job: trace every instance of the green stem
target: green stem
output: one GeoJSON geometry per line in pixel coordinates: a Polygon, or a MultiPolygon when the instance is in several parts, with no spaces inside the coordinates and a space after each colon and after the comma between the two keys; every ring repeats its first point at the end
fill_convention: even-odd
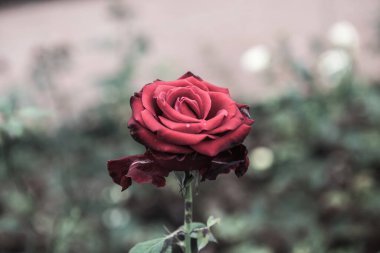
{"type": "Polygon", "coordinates": [[[185,247],[185,253],[192,253],[191,246],[191,233],[192,213],[192,182],[188,182],[185,188],[185,208],[184,217],[185,247]]]}

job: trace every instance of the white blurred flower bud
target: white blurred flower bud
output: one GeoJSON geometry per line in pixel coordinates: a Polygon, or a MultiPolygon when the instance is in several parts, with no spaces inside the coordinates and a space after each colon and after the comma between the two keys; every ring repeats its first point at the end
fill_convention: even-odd
{"type": "Polygon", "coordinates": [[[271,55],[269,49],[264,45],[259,45],[253,47],[249,49],[245,52],[243,54],[241,57],[241,65],[244,70],[252,72],[260,72],[265,70],[269,67],[270,63],[271,55]]]}
{"type": "Polygon", "coordinates": [[[341,74],[350,69],[352,62],[351,56],[349,55],[347,51],[340,49],[332,49],[334,50],[329,50],[323,53],[320,57],[318,64],[318,69],[320,73],[323,77],[331,78],[337,74],[341,74]]]}
{"type": "Polygon", "coordinates": [[[251,151],[250,156],[251,163],[254,169],[259,171],[263,171],[268,169],[273,165],[274,161],[274,155],[272,150],[266,147],[257,147],[251,151]]]}
{"type": "Polygon", "coordinates": [[[328,38],[331,43],[336,46],[348,48],[357,48],[359,45],[359,35],[356,29],[350,22],[346,21],[342,21],[334,24],[329,30],[328,34],[328,38]]]}

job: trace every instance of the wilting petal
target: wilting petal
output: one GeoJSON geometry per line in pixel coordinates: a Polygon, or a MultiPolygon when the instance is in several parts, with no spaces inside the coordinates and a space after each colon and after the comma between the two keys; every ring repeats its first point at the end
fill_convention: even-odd
{"type": "Polygon", "coordinates": [[[233,170],[238,177],[239,177],[245,174],[248,168],[249,164],[249,160],[247,154],[248,153],[246,147],[243,145],[239,145],[231,149],[223,152],[222,152],[215,157],[213,157],[209,167],[205,170],[201,170],[200,172],[202,176],[202,182],[206,179],[211,180],[215,180],[218,175],[223,173],[228,173],[233,170]]]}
{"type": "Polygon", "coordinates": [[[115,183],[121,185],[123,190],[127,189],[132,183],[132,181],[139,183],[151,183],[157,187],[161,187],[165,185],[165,177],[171,172],[165,168],[160,167],[156,162],[152,160],[148,153],[143,155],[139,155],[124,157],[120,159],[108,161],[108,170],[110,175],[115,183]]]}
{"type": "Polygon", "coordinates": [[[180,171],[201,170],[205,170],[210,167],[211,158],[206,156],[195,153],[179,155],[177,154],[172,154],[150,150],[150,154],[152,158],[160,167],[175,171],[180,171]]]}
{"type": "Polygon", "coordinates": [[[165,168],[160,167],[158,164],[148,157],[146,155],[143,159],[139,159],[134,161],[130,166],[127,176],[137,183],[151,183],[158,187],[163,187],[166,182],[165,177],[171,172],[165,168]]]}
{"type": "Polygon", "coordinates": [[[107,166],[109,174],[113,180],[113,182],[122,186],[122,190],[124,190],[128,188],[132,183],[132,179],[126,176],[128,172],[130,165],[135,161],[144,158],[144,155],[134,155],[136,156],[131,156],[120,158],[122,159],[112,160],[108,161],[107,166]]]}

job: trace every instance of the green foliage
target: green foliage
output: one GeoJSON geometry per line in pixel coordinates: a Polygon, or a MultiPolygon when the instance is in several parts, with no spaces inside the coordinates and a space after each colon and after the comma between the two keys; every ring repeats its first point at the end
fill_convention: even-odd
{"type": "Polygon", "coordinates": [[[216,243],[217,241],[211,231],[211,227],[219,223],[220,219],[219,218],[215,218],[212,216],[210,216],[207,221],[207,225],[200,223],[194,223],[192,224],[192,228],[191,237],[196,239],[197,241],[197,246],[198,250],[201,250],[208,245],[209,242],[214,242],[216,243]]]}
{"type": "MultiPolygon", "coordinates": [[[[183,226],[182,226],[165,237],[139,243],[134,246],[128,253],[171,253],[173,245],[177,245],[183,248],[184,247],[183,238],[185,231],[183,226]]],[[[206,247],[209,242],[217,242],[211,231],[211,227],[215,225],[220,222],[220,219],[215,218],[212,216],[208,218],[207,225],[197,222],[191,222],[191,230],[190,234],[193,239],[196,239],[197,243],[197,249],[201,250],[206,247]]]]}
{"type": "Polygon", "coordinates": [[[170,239],[164,238],[158,238],[160,239],[156,239],[140,243],[139,243],[132,248],[129,252],[130,253],[172,253],[170,245],[171,244],[170,239]]]}

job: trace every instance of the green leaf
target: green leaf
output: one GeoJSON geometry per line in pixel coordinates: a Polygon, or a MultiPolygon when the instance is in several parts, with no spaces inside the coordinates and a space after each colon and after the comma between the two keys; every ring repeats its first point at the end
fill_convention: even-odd
{"type": "MultiPolygon", "coordinates": [[[[206,236],[201,236],[203,235],[199,236],[198,235],[197,242],[198,250],[200,250],[204,248],[209,242],[208,237],[206,236]]],[[[199,234],[201,234],[200,232],[199,234]]]]}
{"type": "Polygon", "coordinates": [[[210,216],[207,221],[207,227],[209,227],[209,228],[219,223],[220,222],[220,218],[216,218],[212,216],[210,216]]]}
{"type": "Polygon", "coordinates": [[[196,235],[197,241],[198,250],[200,250],[204,248],[210,241],[213,242],[217,242],[215,238],[208,227],[204,227],[206,228],[200,229],[198,230],[195,235],[196,235]]]}
{"type": "Polygon", "coordinates": [[[210,216],[207,221],[207,225],[206,225],[202,223],[192,223],[191,227],[192,229],[191,237],[197,239],[197,243],[198,249],[199,250],[203,249],[209,242],[217,242],[217,241],[211,232],[210,228],[220,222],[220,218],[216,218],[212,216],[210,216]]]}
{"type": "Polygon", "coordinates": [[[168,238],[164,237],[166,238],[160,238],[151,240],[136,244],[129,252],[130,253],[170,253],[172,252],[171,248],[172,238],[168,238]]]}
{"type": "Polygon", "coordinates": [[[203,223],[197,222],[192,222],[191,225],[191,231],[193,231],[197,229],[204,228],[207,226],[203,223]]]}

